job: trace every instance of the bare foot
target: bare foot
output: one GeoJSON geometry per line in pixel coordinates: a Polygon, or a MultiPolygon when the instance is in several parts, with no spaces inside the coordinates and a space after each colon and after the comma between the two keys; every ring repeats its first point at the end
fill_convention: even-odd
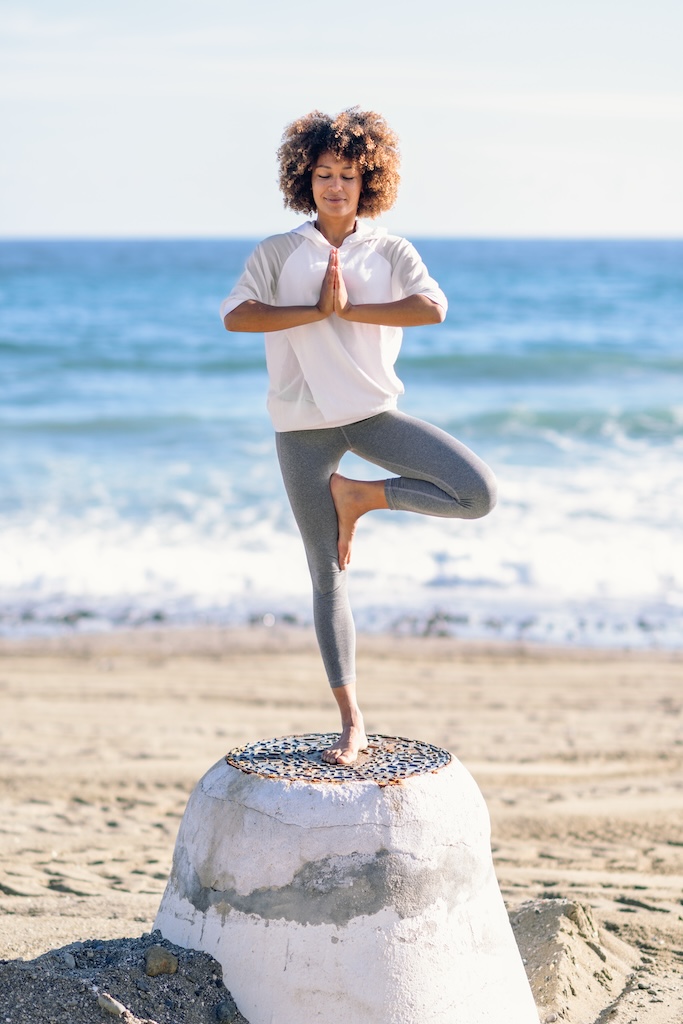
{"type": "Polygon", "coordinates": [[[345,570],[350,563],[352,544],[358,519],[368,511],[388,507],[384,487],[384,481],[360,481],[347,478],[335,472],[330,479],[330,487],[338,521],[338,554],[340,570],[345,570]]]}
{"type": "Polygon", "coordinates": [[[368,741],[361,717],[360,724],[350,724],[344,727],[338,740],[330,747],[323,751],[322,760],[329,764],[352,765],[357,760],[359,752],[367,747],[368,741]]]}

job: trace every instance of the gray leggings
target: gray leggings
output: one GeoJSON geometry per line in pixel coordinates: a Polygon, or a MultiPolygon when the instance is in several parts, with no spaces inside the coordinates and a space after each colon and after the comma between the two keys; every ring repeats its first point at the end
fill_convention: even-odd
{"type": "Polygon", "coordinates": [[[347,572],[339,569],[337,545],[339,527],[328,481],[348,450],[398,476],[384,483],[388,508],[447,518],[475,519],[486,515],[496,504],[496,484],[492,471],[471,450],[443,430],[394,410],[340,427],[276,433],[277,452],[288,497],[303,540],[313,584],[315,629],[323,661],[331,687],[343,686],[355,681],[355,629],[347,594],[347,572]]]}

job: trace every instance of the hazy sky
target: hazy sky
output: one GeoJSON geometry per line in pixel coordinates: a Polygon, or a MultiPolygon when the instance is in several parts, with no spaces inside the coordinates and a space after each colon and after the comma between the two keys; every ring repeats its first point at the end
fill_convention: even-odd
{"type": "Polygon", "coordinates": [[[251,0],[0,0],[0,236],[261,236],[294,226],[302,217],[284,211],[276,185],[275,152],[285,123],[315,107],[331,113],[355,104],[382,111],[401,138],[403,181],[399,203],[382,223],[410,235],[523,236],[683,236],[683,1],[677,0],[295,0],[291,3],[251,0]]]}

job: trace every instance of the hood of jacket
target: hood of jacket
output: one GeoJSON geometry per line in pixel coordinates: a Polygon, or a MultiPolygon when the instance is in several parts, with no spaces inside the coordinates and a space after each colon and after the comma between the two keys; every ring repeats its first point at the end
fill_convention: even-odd
{"type": "MultiPolygon", "coordinates": [[[[356,227],[354,232],[345,238],[340,248],[349,248],[365,241],[370,238],[375,238],[387,235],[387,230],[370,220],[358,218],[356,222],[356,227]]],[[[315,226],[313,221],[307,221],[293,229],[293,233],[301,234],[317,245],[328,250],[332,248],[331,244],[315,226]]]]}

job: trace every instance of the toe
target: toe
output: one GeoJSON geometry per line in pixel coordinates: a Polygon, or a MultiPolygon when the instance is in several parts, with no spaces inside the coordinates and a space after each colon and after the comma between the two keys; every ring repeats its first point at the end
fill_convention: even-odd
{"type": "Polygon", "coordinates": [[[336,759],[338,764],[345,766],[350,766],[355,762],[357,758],[355,754],[351,753],[342,753],[336,759]]]}

